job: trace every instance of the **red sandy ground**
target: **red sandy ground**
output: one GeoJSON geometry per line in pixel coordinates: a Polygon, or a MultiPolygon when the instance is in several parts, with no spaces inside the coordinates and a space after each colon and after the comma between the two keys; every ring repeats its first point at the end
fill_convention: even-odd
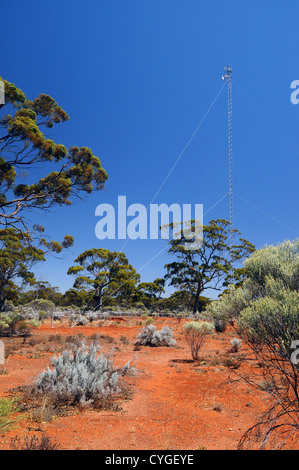
{"type": "MultiPolygon", "coordinates": [[[[43,432],[58,442],[62,449],[147,450],[196,450],[200,449],[219,450],[236,449],[239,440],[244,432],[255,423],[256,418],[267,406],[268,396],[266,392],[257,392],[242,381],[229,369],[222,365],[212,366],[207,364],[187,362],[191,358],[189,348],[182,333],[182,326],[175,320],[157,320],[156,325],[159,330],[165,324],[172,326],[179,348],[156,348],[142,347],[140,351],[134,351],[134,342],[142,327],[132,320],[112,321],[106,326],[77,327],[71,328],[66,325],[55,324],[53,328],[44,324],[32,335],[74,335],[80,333],[85,335],[104,334],[114,338],[114,344],[105,344],[104,351],[117,346],[114,356],[115,364],[123,364],[132,359],[137,371],[137,375],[132,384],[132,399],[123,402],[121,411],[94,410],[90,409],[75,413],[70,416],[58,417],[50,422],[40,424],[29,420],[21,421],[15,429],[0,437],[0,449],[8,448],[11,437],[17,435],[23,437],[29,433],[38,436],[43,432]],[[119,340],[121,336],[125,336],[130,344],[123,345],[119,340]],[[215,410],[216,405],[221,405],[220,411],[215,410]]],[[[11,389],[19,386],[32,384],[36,376],[48,365],[53,353],[46,352],[42,357],[29,358],[24,355],[12,355],[8,357],[5,367],[8,373],[0,376],[0,397],[11,395],[11,389]]],[[[201,352],[203,359],[227,354],[233,356],[230,350],[230,341],[235,335],[231,329],[223,333],[213,333],[207,340],[201,352]]],[[[257,365],[252,361],[244,361],[236,373],[250,372],[250,368],[257,371],[257,365]]]]}

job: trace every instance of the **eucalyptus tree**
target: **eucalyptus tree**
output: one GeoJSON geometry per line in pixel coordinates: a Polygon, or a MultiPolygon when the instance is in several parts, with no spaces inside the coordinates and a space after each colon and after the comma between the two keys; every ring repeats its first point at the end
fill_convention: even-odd
{"type": "Polygon", "coordinates": [[[124,253],[118,252],[112,252],[107,249],[98,248],[94,248],[85,251],[75,259],[76,266],[70,267],[68,271],[68,275],[75,275],[76,277],[73,287],[77,289],[86,288],[93,291],[94,305],[95,310],[101,309],[104,295],[108,297],[116,298],[124,300],[128,299],[132,293],[139,279],[139,275],[133,267],[129,263],[124,253]]]}
{"type": "Polygon", "coordinates": [[[50,95],[42,94],[32,100],[27,99],[24,92],[8,81],[3,80],[5,92],[5,104],[0,104],[0,224],[25,230],[29,233],[31,229],[30,221],[27,216],[32,212],[46,211],[56,206],[69,206],[75,197],[80,197],[95,190],[102,189],[107,178],[107,172],[103,169],[100,159],[93,154],[92,150],[84,146],[80,148],[73,146],[68,149],[61,143],[57,143],[48,137],[49,130],[58,124],[69,120],[69,116],[56,102],[50,95]]]}
{"type": "MultiPolygon", "coordinates": [[[[211,220],[208,225],[202,227],[202,244],[195,249],[189,249],[190,245],[190,237],[186,236],[186,232],[181,230],[181,237],[173,237],[170,241],[169,254],[175,256],[175,261],[165,264],[167,271],[165,279],[170,281],[170,285],[175,287],[192,295],[194,299],[193,308],[193,313],[197,313],[200,295],[207,289],[220,291],[225,287],[232,282],[241,282],[244,272],[242,267],[237,267],[236,263],[239,263],[255,250],[254,245],[240,237],[240,232],[235,229],[233,231],[235,243],[231,248],[228,243],[228,236],[230,223],[222,218],[215,220],[211,220]]],[[[192,220],[189,223],[189,228],[191,233],[195,231],[198,225],[198,221],[192,220]]],[[[170,223],[170,227],[174,230],[174,225],[170,223]]]]}
{"type": "Polygon", "coordinates": [[[0,230],[0,311],[3,310],[5,302],[5,293],[7,289],[12,287],[17,288],[13,281],[19,283],[19,290],[26,284],[33,286],[36,281],[32,269],[38,262],[45,261],[47,253],[58,254],[64,249],[69,248],[73,243],[73,236],[66,235],[61,243],[54,241],[48,241],[44,238],[39,239],[38,242],[25,232],[10,227],[0,230]]]}

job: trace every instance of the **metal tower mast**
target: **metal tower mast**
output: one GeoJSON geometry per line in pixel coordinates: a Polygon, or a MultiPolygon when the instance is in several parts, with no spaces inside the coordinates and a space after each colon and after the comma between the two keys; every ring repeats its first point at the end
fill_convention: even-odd
{"type": "Polygon", "coordinates": [[[232,141],[232,69],[230,65],[225,68],[225,74],[222,78],[227,82],[228,100],[228,184],[229,188],[228,192],[229,200],[229,220],[231,224],[229,230],[229,245],[231,250],[233,243],[233,164],[232,141]]]}

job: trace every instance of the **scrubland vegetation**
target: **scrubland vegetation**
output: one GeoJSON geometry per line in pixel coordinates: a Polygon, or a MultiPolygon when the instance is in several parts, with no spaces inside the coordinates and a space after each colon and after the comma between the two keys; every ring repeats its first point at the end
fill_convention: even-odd
{"type": "MultiPolygon", "coordinates": [[[[299,353],[299,241],[289,241],[257,250],[234,229],[234,246],[228,244],[230,225],[225,219],[211,220],[203,229],[202,247],[192,251],[185,248],[188,241],[184,236],[169,241],[168,253],[171,260],[165,267],[165,276],[144,283],[124,253],[89,247],[75,258],[73,267],[65,267],[66,273],[74,277],[73,287],[63,293],[45,281],[37,281],[34,274],[35,264],[44,262],[51,253],[57,255],[73,246],[73,237],[67,234],[60,243],[45,236],[43,227],[34,225],[24,216],[34,210],[42,212],[56,206],[69,206],[75,196],[102,189],[108,177],[100,161],[89,148],[72,146],[69,150],[49,139],[45,131],[60,122],[67,121],[69,117],[50,96],[43,94],[31,101],[14,85],[4,80],[6,103],[2,108],[0,148],[0,204],[2,228],[0,234],[0,337],[5,347],[5,363],[0,369],[0,443],[4,449],[53,450],[65,447],[76,448],[75,437],[68,441],[61,430],[67,421],[69,426],[78,425],[73,434],[85,429],[79,416],[89,412],[88,426],[95,421],[102,434],[97,442],[81,435],[81,446],[113,448],[113,443],[104,441],[102,423],[112,423],[105,430],[122,423],[128,434],[135,434],[134,424],[141,420],[139,442],[144,447],[180,448],[182,439],[189,448],[202,448],[207,428],[211,447],[272,449],[298,447],[299,419],[299,353]],[[18,170],[24,166],[30,171],[36,166],[50,164],[58,169],[30,184],[20,183],[18,170]],[[158,441],[149,440],[156,421],[173,424],[176,430],[169,440],[166,435],[158,441]],[[227,423],[242,416],[233,438],[228,437],[234,426],[227,423]],[[215,301],[203,295],[214,290],[219,296],[215,301]],[[219,401],[229,398],[224,406],[211,396],[212,390],[219,401]],[[170,296],[165,294],[166,285],[175,290],[170,296]],[[148,407],[157,418],[153,419],[145,413],[148,407]],[[214,420],[214,429],[209,428],[209,419],[214,420]],[[39,434],[31,434],[32,423],[39,434]],[[225,428],[217,429],[218,421],[225,428]],[[211,413],[222,415],[215,419],[211,413]],[[20,432],[19,422],[26,434],[20,432]],[[244,401],[244,394],[252,400],[244,401]],[[63,442],[57,441],[58,433],[63,442]]],[[[134,448],[133,440],[127,448],[134,448]]]]}

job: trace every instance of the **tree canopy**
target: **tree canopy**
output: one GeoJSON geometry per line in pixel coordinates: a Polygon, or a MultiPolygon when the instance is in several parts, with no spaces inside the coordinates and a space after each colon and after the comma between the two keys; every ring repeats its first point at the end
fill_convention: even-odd
{"type": "Polygon", "coordinates": [[[86,250],[75,259],[77,265],[69,268],[68,273],[77,276],[74,284],[74,288],[81,289],[83,286],[94,290],[94,294],[95,310],[101,309],[104,294],[114,297],[118,297],[121,295],[123,299],[128,298],[140,278],[136,271],[129,263],[124,253],[118,252],[112,252],[106,249],[98,248],[86,250]]]}
{"type": "Polygon", "coordinates": [[[35,264],[45,260],[45,256],[49,253],[59,253],[73,244],[73,237],[67,235],[61,243],[54,241],[49,242],[44,238],[40,240],[38,246],[35,246],[31,236],[11,227],[0,230],[0,312],[4,306],[4,295],[5,289],[12,286],[12,281],[15,280],[20,283],[21,286],[25,284],[34,285],[36,281],[32,269],[35,264]]]}
{"type": "MultiPolygon", "coordinates": [[[[243,273],[243,268],[234,267],[234,263],[239,262],[255,250],[254,246],[245,239],[239,237],[238,244],[235,243],[230,249],[227,242],[230,223],[222,218],[216,220],[211,220],[208,225],[203,225],[203,232],[202,245],[196,249],[189,250],[190,243],[190,238],[185,236],[184,231],[181,234],[181,238],[173,238],[170,242],[169,253],[175,256],[176,260],[165,265],[167,270],[166,279],[170,280],[170,284],[186,292],[188,292],[194,297],[193,310],[193,314],[197,311],[200,294],[206,289],[220,290],[234,280],[240,283],[243,273]]],[[[193,220],[189,222],[191,231],[196,230],[197,222],[193,220]]],[[[233,231],[235,239],[240,235],[239,231],[235,229],[233,231]]],[[[174,228],[173,224],[169,225],[174,228]]]]}
{"type": "Polygon", "coordinates": [[[81,147],[73,146],[68,149],[62,144],[55,142],[48,137],[47,133],[55,125],[69,120],[69,116],[55,101],[50,95],[42,94],[32,100],[27,99],[24,92],[8,81],[3,80],[5,91],[5,104],[0,104],[0,223],[6,226],[20,227],[29,233],[31,227],[26,217],[28,212],[34,210],[47,210],[55,206],[70,205],[73,198],[103,188],[104,184],[108,177],[100,161],[88,147],[81,147]]]}

